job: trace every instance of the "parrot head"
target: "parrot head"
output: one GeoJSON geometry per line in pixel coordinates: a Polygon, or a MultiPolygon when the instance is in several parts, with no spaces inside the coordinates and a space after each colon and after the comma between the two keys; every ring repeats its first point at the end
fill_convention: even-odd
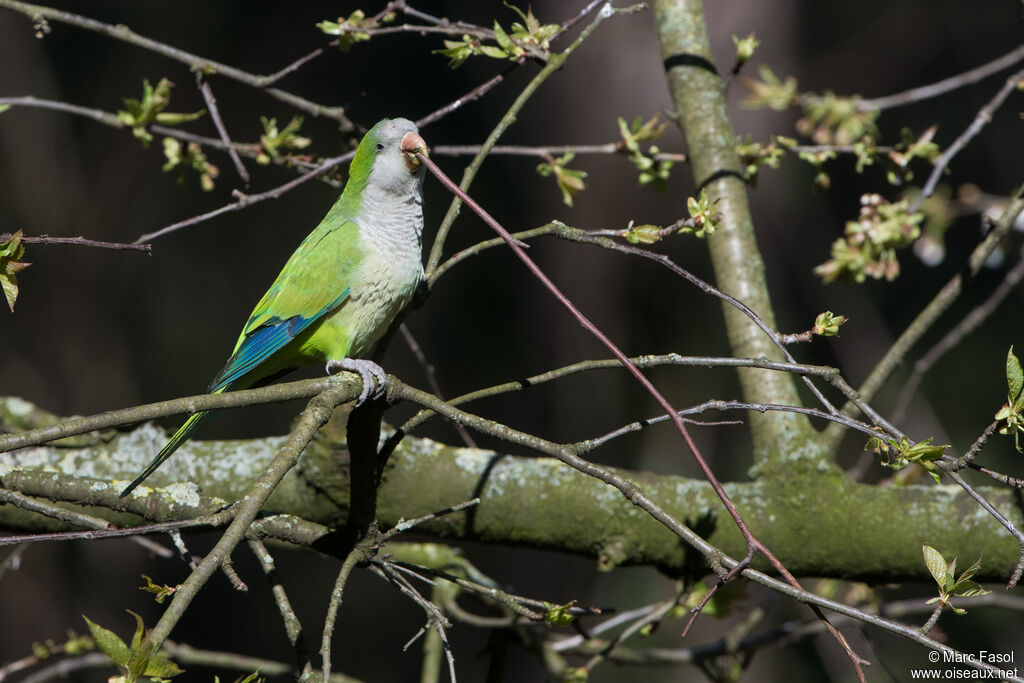
{"type": "Polygon", "coordinates": [[[406,118],[382,119],[367,132],[358,147],[350,167],[349,185],[363,186],[367,183],[403,195],[418,192],[424,173],[423,166],[417,157],[417,153],[427,154],[427,147],[415,124],[406,118]]]}

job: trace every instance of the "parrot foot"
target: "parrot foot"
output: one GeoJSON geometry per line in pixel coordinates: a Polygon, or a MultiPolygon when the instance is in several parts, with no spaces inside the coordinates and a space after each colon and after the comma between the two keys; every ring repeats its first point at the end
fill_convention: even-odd
{"type": "Polygon", "coordinates": [[[329,360],[326,365],[326,372],[331,375],[341,370],[353,372],[359,375],[362,381],[362,389],[356,402],[357,406],[362,405],[371,395],[376,399],[384,394],[386,387],[386,372],[377,364],[370,360],[345,358],[340,360],[329,360]]]}

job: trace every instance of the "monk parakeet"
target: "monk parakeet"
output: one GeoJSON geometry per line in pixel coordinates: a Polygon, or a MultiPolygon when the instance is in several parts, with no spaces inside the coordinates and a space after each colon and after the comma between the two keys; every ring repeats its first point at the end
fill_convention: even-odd
{"type": "MultiPolygon", "coordinates": [[[[412,121],[401,118],[380,121],[363,137],[352,160],[348,180],[341,195],[315,230],[301,243],[249,317],[226,364],[207,388],[211,394],[263,385],[299,367],[325,361],[328,374],[342,370],[357,372],[364,383],[358,402],[362,403],[372,392],[383,393],[386,376],[379,364],[358,358],[371,350],[403,307],[410,301],[422,276],[421,235],[423,224],[421,188],[424,170],[415,153],[427,153],[426,145],[412,121]]],[[[201,411],[192,415],[177,431],[145,470],[119,495],[124,498],[177,449],[212,411],[201,411]]]]}

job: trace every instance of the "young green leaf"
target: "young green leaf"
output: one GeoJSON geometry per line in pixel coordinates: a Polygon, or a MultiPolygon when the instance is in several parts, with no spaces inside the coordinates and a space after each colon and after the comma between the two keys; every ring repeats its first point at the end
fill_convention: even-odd
{"type": "Polygon", "coordinates": [[[1013,352],[1013,347],[1011,346],[1006,359],[1006,374],[1008,390],[1007,401],[993,417],[998,421],[1006,420],[1005,424],[999,429],[999,433],[1005,435],[1014,434],[1015,449],[1019,452],[1023,452],[1020,439],[1021,435],[1024,434],[1024,372],[1021,367],[1020,361],[1013,352]]]}
{"type": "Polygon", "coordinates": [[[756,49],[762,43],[756,37],[754,33],[752,33],[741,39],[735,35],[731,36],[736,48],[736,57],[737,67],[741,66],[747,62],[753,55],[756,49]]]}
{"type": "Polygon", "coordinates": [[[662,231],[658,226],[647,224],[635,226],[631,220],[625,231],[621,235],[629,242],[633,244],[652,244],[658,242],[662,237],[662,231]]]}
{"type": "Polygon", "coordinates": [[[939,595],[928,600],[926,604],[939,603],[943,606],[948,606],[958,615],[966,614],[966,610],[952,605],[949,600],[954,597],[968,597],[984,595],[990,592],[971,579],[980,569],[981,565],[980,557],[969,567],[962,572],[960,576],[955,578],[957,559],[953,559],[948,565],[940,553],[930,546],[924,544],[922,548],[926,566],[938,585],[939,595]]]}
{"type": "Polygon", "coordinates": [[[589,679],[589,670],[581,666],[579,667],[566,668],[563,672],[562,670],[561,679],[562,683],[586,683],[589,679]]]}
{"type": "Polygon", "coordinates": [[[130,658],[130,654],[128,646],[115,634],[111,631],[100,626],[93,622],[87,617],[82,615],[89,629],[91,635],[98,648],[105,654],[116,664],[123,667],[126,667],[130,658]]]}
{"type": "Polygon", "coordinates": [[[1013,346],[1011,346],[1007,355],[1006,364],[1006,370],[1007,382],[1009,391],[1008,396],[1010,405],[1013,405],[1021,395],[1024,390],[1024,371],[1019,360],[1013,352],[1013,346]]]}
{"type": "Polygon", "coordinates": [[[142,673],[143,676],[161,680],[169,679],[185,672],[178,665],[166,657],[158,655],[151,655],[148,659],[142,673]]]}
{"type": "Polygon", "coordinates": [[[947,564],[942,555],[934,548],[928,545],[924,545],[922,549],[925,564],[929,572],[933,577],[941,590],[946,585],[948,578],[947,564]]]}
{"type": "Polygon", "coordinates": [[[804,110],[804,116],[796,122],[796,127],[799,132],[811,138],[815,143],[823,145],[849,145],[866,138],[876,140],[879,136],[878,128],[875,124],[880,112],[876,110],[865,110],[860,107],[861,98],[857,96],[842,97],[829,90],[822,95],[806,94],[799,98],[804,110]]]}
{"type": "Polygon", "coordinates": [[[177,586],[159,585],[154,583],[148,575],[140,575],[146,581],[146,585],[140,587],[140,590],[146,591],[154,594],[156,602],[160,605],[170,595],[176,592],[178,588],[177,586]]]}
{"type": "Polygon", "coordinates": [[[259,675],[259,669],[249,674],[244,677],[240,677],[236,679],[234,683],[259,683],[266,680],[259,675]]]}
{"type": "Polygon", "coordinates": [[[281,149],[302,149],[308,146],[311,142],[310,138],[297,135],[303,123],[303,117],[297,116],[292,118],[282,131],[278,129],[276,118],[259,117],[265,132],[260,136],[260,151],[257,156],[257,163],[267,165],[273,160],[281,158],[281,149]]]}
{"type": "Polygon", "coordinates": [[[524,52],[523,48],[514,42],[504,30],[496,19],[493,28],[496,41],[500,49],[496,52],[484,52],[487,56],[499,58],[509,57],[514,58],[521,56],[524,52]]]}
{"type": "Polygon", "coordinates": [[[781,111],[787,109],[798,101],[797,82],[795,78],[791,76],[784,83],[765,65],[761,65],[759,69],[760,81],[748,78],[743,81],[751,94],[741,103],[744,108],[753,110],[767,108],[777,111],[781,111]]]}
{"type": "Polygon", "coordinates": [[[12,314],[19,291],[17,279],[17,274],[32,264],[22,261],[25,251],[25,247],[22,241],[23,235],[22,231],[18,229],[6,243],[0,243],[0,284],[12,314]]]}
{"type": "Polygon", "coordinates": [[[698,197],[687,197],[687,208],[693,227],[685,226],[679,230],[680,234],[692,232],[695,236],[702,239],[707,235],[711,235],[718,229],[721,216],[717,211],[718,197],[713,201],[709,198],[706,189],[702,188],[698,197]]]}
{"type": "Polygon", "coordinates": [[[899,275],[900,267],[895,250],[908,246],[920,236],[920,225],[925,215],[919,211],[909,212],[909,200],[905,199],[892,204],[877,194],[867,194],[861,197],[861,209],[857,220],[847,222],[843,237],[833,243],[831,254],[832,258],[816,267],[813,271],[827,283],[844,277],[861,283],[867,278],[893,280],[899,275]]]}
{"type": "Polygon", "coordinates": [[[96,624],[83,615],[95,643],[123,671],[122,680],[135,681],[141,677],[148,677],[157,680],[163,681],[184,672],[175,663],[163,656],[152,653],[152,644],[148,639],[142,618],[137,614],[129,610],[128,612],[136,619],[136,628],[130,645],[126,645],[116,634],[96,624]]]}
{"type": "Polygon", "coordinates": [[[132,129],[133,135],[142,141],[147,148],[153,137],[146,127],[153,122],[169,125],[173,125],[197,119],[204,114],[204,110],[191,113],[173,113],[164,111],[170,102],[170,93],[174,83],[163,77],[154,88],[147,80],[143,79],[143,93],[141,99],[123,98],[125,109],[118,111],[116,115],[119,122],[132,129]]]}
{"type": "Polygon", "coordinates": [[[462,65],[466,60],[476,52],[479,44],[467,35],[462,35],[462,41],[444,40],[445,49],[432,50],[434,54],[440,54],[449,58],[449,68],[455,69],[462,65]]]}
{"type": "Polygon", "coordinates": [[[847,322],[848,319],[844,316],[834,314],[830,311],[825,311],[816,317],[812,330],[813,334],[821,336],[838,336],[838,330],[840,326],[847,322]]]}
{"type": "Polygon", "coordinates": [[[326,20],[317,23],[316,27],[326,34],[338,36],[338,46],[341,51],[348,52],[355,43],[369,41],[372,35],[360,29],[377,28],[377,23],[372,20],[367,20],[364,11],[357,9],[346,18],[339,17],[337,22],[326,20]]]}
{"type": "Polygon", "coordinates": [[[209,162],[198,143],[190,142],[184,147],[175,138],[165,137],[163,141],[163,150],[167,160],[161,168],[165,173],[178,168],[178,176],[176,180],[179,187],[184,187],[186,180],[186,170],[190,167],[200,175],[200,187],[205,191],[211,191],[214,187],[214,179],[219,176],[219,168],[209,162]]]}
{"type": "Polygon", "coordinates": [[[655,116],[645,121],[640,117],[635,118],[631,125],[622,118],[618,117],[618,124],[623,146],[629,152],[628,157],[640,173],[638,179],[640,185],[652,184],[656,191],[661,192],[666,189],[666,183],[674,164],[672,160],[666,159],[656,160],[653,156],[659,153],[658,147],[651,145],[646,153],[642,152],[639,142],[656,139],[665,129],[667,125],[655,116]]]}
{"type": "Polygon", "coordinates": [[[545,610],[544,620],[548,625],[563,626],[573,623],[574,617],[569,610],[577,604],[573,601],[563,605],[556,605],[552,603],[544,602],[545,610]]]}
{"type": "Polygon", "coordinates": [[[557,185],[562,193],[563,203],[572,208],[574,197],[585,189],[586,185],[583,179],[588,175],[585,171],[566,168],[565,164],[569,163],[574,158],[575,154],[570,152],[557,159],[552,159],[537,166],[537,172],[543,176],[554,175],[557,185]]]}

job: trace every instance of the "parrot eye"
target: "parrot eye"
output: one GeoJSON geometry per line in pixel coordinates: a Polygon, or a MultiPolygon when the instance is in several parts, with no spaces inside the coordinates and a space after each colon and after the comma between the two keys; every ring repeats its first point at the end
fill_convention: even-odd
{"type": "Polygon", "coordinates": [[[383,152],[385,147],[383,143],[378,142],[376,145],[376,151],[379,152],[383,152]]]}

